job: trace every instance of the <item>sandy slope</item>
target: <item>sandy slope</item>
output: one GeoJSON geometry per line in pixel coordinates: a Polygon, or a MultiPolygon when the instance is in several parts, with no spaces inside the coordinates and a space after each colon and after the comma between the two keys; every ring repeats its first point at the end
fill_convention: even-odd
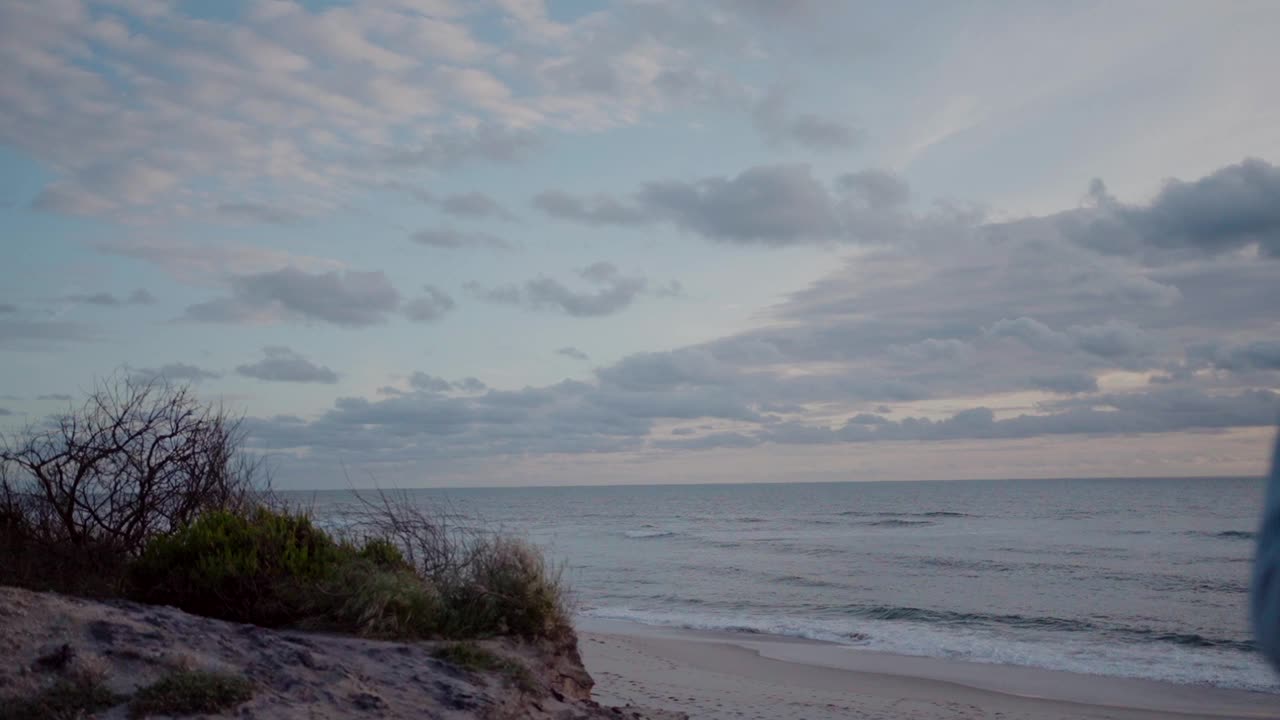
{"type": "Polygon", "coordinates": [[[779,720],[853,718],[868,720],[1004,719],[1049,720],[1203,720],[1227,718],[1280,718],[1280,696],[991,665],[913,658],[854,651],[839,646],[734,635],[654,630],[620,624],[588,623],[579,643],[587,667],[597,682],[593,695],[603,704],[634,704],[687,711],[692,718],[779,720]]]}
{"type": "MultiPolygon", "coordinates": [[[[502,641],[485,641],[487,648],[525,666],[533,685],[522,689],[507,673],[471,672],[432,657],[433,643],[384,642],[318,634],[270,630],[189,615],[175,609],[122,602],[106,603],[0,586],[0,709],[10,698],[29,697],[75,666],[100,678],[113,692],[129,694],[178,668],[231,672],[249,678],[256,688],[252,699],[226,714],[237,718],[332,720],[352,718],[473,719],[615,720],[622,717],[673,720],[684,715],[603,708],[590,699],[591,682],[571,641],[533,645],[502,641]],[[66,657],[54,670],[42,658],[66,657]]],[[[99,713],[101,720],[124,719],[124,705],[99,713]]]]}

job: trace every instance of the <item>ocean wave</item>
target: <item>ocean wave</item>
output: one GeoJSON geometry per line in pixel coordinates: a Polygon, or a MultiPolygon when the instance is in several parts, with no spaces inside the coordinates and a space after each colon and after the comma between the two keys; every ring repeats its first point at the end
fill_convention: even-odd
{"type": "Polygon", "coordinates": [[[782,585],[793,586],[819,588],[843,588],[843,585],[824,580],[817,578],[795,575],[789,575],[785,576],[778,576],[770,578],[771,582],[782,585]]]}
{"type": "Polygon", "coordinates": [[[1007,573],[1014,571],[1015,567],[1009,564],[985,560],[972,560],[956,558],[936,557],[912,557],[901,560],[908,565],[916,565],[985,572],[1007,573]]]}
{"type": "Polygon", "coordinates": [[[947,518],[976,517],[967,513],[950,511],[904,512],[879,512],[857,511],[841,511],[833,514],[838,516],[849,517],[870,517],[903,518],[921,517],[928,518],[947,518]]]}
{"type": "Polygon", "coordinates": [[[650,539],[675,536],[679,533],[673,531],[657,529],[649,530],[634,530],[626,531],[622,534],[627,538],[636,539],[650,539]]]}
{"type": "Polygon", "coordinates": [[[1046,616],[1031,616],[1015,614],[970,613],[903,606],[873,605],[856,605],[844,608],[850,615],[885,621],[903,621],[962,627],[973,626],[992,626],[1028,630],[1040,630],[1069,633],[1091,633],[1134,641],[1164,643],[1194,647],[1210,647],[1252,652],[1257,649],[1254,641],[1223,638],[1213,638],[1191,633],[1176,633],[1148,628],[1102,624],[1084,620],[1046,616]]]}
{"type": "Polygon", "coordinates": [[[1219,539],[1240,540],[1254,540],[1257,533],[1250,531],[1243,531],[1229,530],[1231,531],[1209,532],[1196,532],[1195,534],[1219,539]]]}
{"type": "Polygon", "coordinates": [[[835,623],[802,619],[768,618],[750,615],[725,615],[691,612],[673,612],[642,610],[624,607],[597,607],[584,611],[584,616],[597,618],[629,621],[647,625],[708,631],[789,637],[848,644],[864,642],[868,639],[866,635],[835,623]]]}
{"type": "Polygon", "coordinates": [[[908,527],[929,526],[937,524],[936,523],[926,520],[887,519],[885,520],[871,521],[859,523],[861,525],[875,527],[908,527]]]}
{"type": "Polygon", "coordinates": [[[1049,638],[1017,635],[962,623],[931,623],[926,618],[939,615],[953,619],[980,619],[999,618],[1012,625],[1085,629],[1093,624],[1055,618],[946,613],[906,607],[866,606],[854,618],[830,619],[765,616],[754,614],[716,614],[694,611],[661,611],[614,607],[591,608],[583,613],[589,617],[630,621],[650,625],[745,634],[754,636],[771,635],[810,639],[899,654],[965,660],[973,662],[1016,665],[1096,675],[1139,678],[1195,685],[1209,685],[1274,693],[1280,692],[1280,685],[1249,642],[1210,639],[1196,634],[1161,633],[1153,630],[1136,630],[1137,638],[1150,642],[1123,642],[1090,632],[1071,632],[1049,638]]]}

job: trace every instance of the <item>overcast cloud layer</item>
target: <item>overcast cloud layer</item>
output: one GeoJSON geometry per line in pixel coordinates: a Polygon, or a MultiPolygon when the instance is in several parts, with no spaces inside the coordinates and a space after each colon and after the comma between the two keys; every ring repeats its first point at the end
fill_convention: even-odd
{"type": "Polygon", "coordinates": [[[14,260],[0,268],[0,430],[37,423],[111,372],[194,384],[200,395],[245,409],[251,449],[271,454],[283,486],[335,486],[356,475],[384,485],[1118,475],[1240,474],[1259,471],[1280,409],[1280,108],[1267,69],[1280,61],[1267,29],[1280,22],[1275,4],[1239,2],[1230,14],[1206,3],[1063,8],[1055,3],[988,9],[937,6],[926,17],[895,4],[613,2],[585,12],[571,3],[241,0],[217,9],[155,0],[21,0],[0,6],[0,153],[0,206],[14,260]]]}

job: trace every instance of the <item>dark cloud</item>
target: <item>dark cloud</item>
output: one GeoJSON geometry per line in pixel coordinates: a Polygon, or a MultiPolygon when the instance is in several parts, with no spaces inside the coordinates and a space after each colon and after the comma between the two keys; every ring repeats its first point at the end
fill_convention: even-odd
{"type": "Polygon", "coordinates": [[[413,388],[417,390],[440,393],[447,392],[452,389],[452,383],[442,378],[436,377],[420,371],[416,371],[409,377],[409,385],[413,388]]]}
{"type": "MultiPolygon", "coordinates": [[[[328,446],[381,462],[570,453],[746,447],[755,445],[941,441],[1196,432],[1271,426],[1279,416],[1274,308],[1280,305],[1280,263],[1260,262],[1249,253],[1186,253],[1175,262],[1150,263],[1145,255],[1108,254],[1081,242],[1070,230],[1098,207],[1006,222],[979,222],[964,212],[911,216],[907,222],[885,225],[886,242],[866,245],[823,277],[759,314],[753,328],[692,347],[631,355],[596,370],[589,381],[462,394],[457,383],[438,379],[369,399],[345,398],[318,419],[304,424],[262,421],[260,443],[275,447],[328,446]],[[1028,389],[1052,394],[1031,408],[1026,407],[1028,389]],[[1124,371],[1126,384],[1100,382],[1124,371]]],[[[607,306],[599,297],[625,276],[609,263],[579,270],[577,292],[558,282],[467,289],[491,300],[570,313],[607,306]]],[[[891,175],[863,172],[840,176],[826,193],[841,233],[849,233],[849,207],[875,218],[902,213],[910,191],[891,175]]],[[[720,207],[706,198],[730,192],[724,182],[697,192],[700,207],[720,207]]],[[[626,203],[673,220],[637,195],[626,203]]]]}
{"type": "Polygon", "coordinates": [[[802,165],[772,165],[751,168],[732,178],[708,178],[695,182],[667,181],[647,184],[640,192],[641,202],[648,208],[682,228],[712,239],[730,242],[783,245],[810,240],[830,239],[838,234],[839,226],[831,196],[827,189],[813,177],[809,167],[802,165]]]}
{"type": "Polygon", "coordinates": [[[1063,373],[1063,374],[1043,376],[1034,376],[1029,379],[1031,387],[1050,392],[1062,394],[1075,394],[1093,392],[1097,392],[1099,387],[1096,378],[1092,375],[1085,373],[1063,373]]]}
{"type": "Polygon", "coordinates": [[[63,299],[68,302],[97,305],[102,306],[117,306],[121,304],[120,300],[110,293],[103,292],[88,294],[75,294],[64,296],[63,299]]]}
{"type": "Polygon", "coordinates": [[[643,209],[629,205],[606,195],[599,195],[588,197],[578,197],[562,191],[550,190],[538,194],[533,199],[534,206],[553,217],[594,225],[638,226],[653,222],[657,219],[643,209]]]}
{"type": "Polygon", "coordinates": [[[44,400],[61,401],[65,402],[73,399],[70,394],[54,393],[52,394],[45,394],[37,396],[37,400],[44,400]]]}
{"type": "Polygon", "coordinates": [[[98,340],[99,336],[92,326],[74,321],[35,319],[37,320],[0,318],[0,348],[41,349],[55,346],[71,341],[98,340]]]}
{"type": "Polygon", "coordinates": [[[16,414],[7,408],[0,407],[0,417],[5,416],[10,416],[16,414]]]}
{"type": "Polygon", "coordinates": [[[560,312],[577,317],[592,317],[610,315],[625,309],[645,290],[648,283],[644,277],[623,276],[613,264],[605,262],[599,262],[578,271],[579,278],[600,289],[576,292],[553,278],[542,276],[528,281],[522,286],[510,285],[487,289],[474,283],[468,283],[468,289],[479,297],[491,302],[525,306],[532,309],[560,312]]]}
{"type": "Polygon", "coordinates": [[[1002,319],[987,329],[990,336],[1016,338],[1034,349],[1050,352],[1084,352],[1110,359],[1132,358],[1148,354],[1152,351],[1152,342],[1145,331],[1128,321],[1113,319],[1097,325],[1078,325],[1059,332],[1032,318],[1021,317],[1014,319],[1002,319]]]}
{"type": "MultiPolygon", "coordinates": [[[[203,369],[194,365],[179,362],[167,364],[156,368],[141,368],[134,370],[130,373],[132,377],[143,380],[157,378],[172,382],[184,383],[182,382],[198,383],[205,380],[216,379],[222,376],[218,373],[203,369]]],[[[54,396],[57,400],[61,398],[54,396]]]]}
{"type": "Polygon", "coordinates": [[[414,322],[429,322],[440,319],[457,305],[451,296],[434,285],[423,285],[424,294],[406,302],[403,309],[406,316],[414,322]]]}
{"type": "Polygon", "coordinates": [[[1068,333],[1080,350],[1106,358],[1114,359],[1147,354],[1151,349],[1151,343],[1145,331],[1128,321],[1111,319],[1100,325],[1080,326],[1071,328],[1068,333]]]}
{"type": "Polygon", "coordinates": [[[144,289],[137,289],[122,299],[109,292],[101,292],[85,294],[73,294],[64,296],[60,299],[68,302],[97,305],[107,307],[114,307],[129,304],[152,304],[156,303],[156,298],[144,289]]]}
{"type": "Polygon", "coordinates": [[[312,274],[292,267],[281,270],[238,276],[231,280],[232,296],[190,306],[186,309],[185,317],[190,320],[210,322],[244,322],[265,316],[281,315],[349,327],[366,326],[382,322],[400,305],[400,295],[381,271],[365,272],[350,271],[312,274]]]}
{"type": "Polygon", "coordinates": [[[630,197],[618,198],[607,195],[577,196],[557,189],[543,192],[533,198],[534,205],[551,216],[592,225],[637,226],[664,221],[684,230],[720,242],[782,246],[809,243],[873,240],[900,233],[917,220],[902,208],[910,195],[907,186],[891,174],[875,171],[844,175],[837,181],[835,193],[816,178],[808,165],[768,165],[752,167],[733,177],[710,177],[695,181],[669,180],[648,183],[630,197]]]}
{"type": "Polygon", "coordinates": [[[219,215],[230,220],[269,224],[283,225],[295,223],[302,219],[302,215],[290,209],[266,204],[251,202],[241,202],[237,203],[222,203],[215,208],[215,212],[219,215]]]}
{"type": "Polygon", "coordinates": [[[1249,343],[1234,345],[1211,343],[1194,346],[1188,350],[1188,360],[1197,361],[1196,365],[1209,366],[1228,371],[1239,372],[1257,370],[1280,370],[1280,340],[1259,340],[1249,343]]]}
{"type": "MultiPolygon", "coordinates": [[[[443,393],[458,392],[472,394],[485,392],[488,388],[486,384],[474,377],[469,377],[456,381],[451,381],[419,371],[416,371],[409,376],[409,384],[413,391],[432,393],[443,393]]],[[[398,391],[393,394],[404,394],[398,391]]]]}
{"type": "Polygon", "coordinates": [[[1169,180],[1155,198],[1147,205],[1132,206],[1120,204],[1108,195],[1100,181],[1094,181],[1089,193],[1099,211],[1090,222],[1074,222],[1068,225],[1072,236],[1092,247],[1111,252],[1130,252],[1139,247],[1173,250],[1184,249],[1213,254],[1232,251],[1254,244],[1267,256],[1280,258],[1280,169],[1261,159],[1247,159],[1239,164],[1228,166],[1196,181],[1169,180]]]}
{"type": "Polygon", "coordinates": [[[404,191],[424,204],[435,208],[448,215],[469,219],[485,219],[514,220],[515,216],[496,200],[487,194],[477,191],[458,193],[441,196],[414,185],[391,180],[381,186],[390,189],[404,191]]]}
{"type": "Polygon", "coordinates": [[[794,143],[815,151],[829,151],[849,148],[858,143],[862,133],[845,122],[810,114],[791,115],[788,108],[788,99],[785,93],[775,88],[757,102],[752,111],[752,120],[755,127],[770,144],[779,146],[794,143]]]}
{"type": "Polygon", "coordinates": [[[862,204],[872,209],[879,210],[892,208],[905,204],[910,198],[910,187],[896,175],[880,170],[866,170],[860,172],[844,174],[837,178],[836,183],[837,187],[860,200],[862,204]]]}
{"type": "Polygon", "coordinates": [[[509,220],[513,217],[503,206],[491,197],[483,193],[473,192],[448,195],[440,199],[438,205],[443,212],[457,217],[472,218],[491,218],[509,220]]]}
{"type": "Polygon", "coordinates": [[[575,347],[567,346],[558,349],[555,353],[575,360],[584,361],[590,361],[589,355],[575,347]]]}
{"type": "Polygon", "coordinates": [[[634,391],[664,390],[702,386],[728,386],[740,379],[740,373],[736,368],[722,361],[710,350],[703,348],[687,348],[674,351],[631,354],[612,366],[597,370],[597,375],[606,385],[634,391]]]}
{"type": "Polygon", "coordinates": [[[438,228],[434,229],[424,229],[413,234],[411,238],[414,242],[431,247],[446,249],[453,249],[479,247],[497,249],[508,249],[512,246],[500,237],[489,233],[461,231],[453,228],[438,228]]]}
{"type": "Polygon", "coordinates": [[[0,314],[15,313],[18,311],[17,306],[9,303],[0,303],[0,314]]]}
{"type": "Polygon", "coordinates": [[[254,363],[236,366],[236,372],[243,376],[271,382],[294,382],[332,384],[338,382],[338,375],[329,368],[315,364],[302,355],[287,347],[281,346],[270,346],[263,348],[264,358],[254,363]]]}
{"type": "Polygon", "coordinates": [[[857,144],[862,136],[861,132],[847,123],[811,114],[801,114],[794,118],[787,129],[793,139],[800,144],[819,151],[848,148],[857,144]]]}
{"type": "Polygon", "coordinates": [[[446,131],[437,133],[421,146],[413,149],[397,149],[386,152],[383,157],[387,163],[400,166],[423,166],[444,169],[455,168],[470,161],[481,160],[497,163],[512,163],[521,160],[540,144],[538,137],[530,131],[510,128],[486,123],[472,130],[446,131]]]}
{"type": "Polygon", "coordinates": [[[149,291],[139,288],[131,293],[126,299],[126,302],[130,304],[153,304],[158,301],[149,291]]]}

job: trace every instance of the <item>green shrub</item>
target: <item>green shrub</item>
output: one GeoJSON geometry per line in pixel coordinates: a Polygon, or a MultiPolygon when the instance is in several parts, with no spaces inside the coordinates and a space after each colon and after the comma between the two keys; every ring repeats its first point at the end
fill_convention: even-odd
{"type": "Polygon", "coordinates": [[[218,511],[207,514],[173,535],[154,539],[129,571],[130,596],[142,602],[172,605],[196,614],[271,627],[292,625],[387,639],[466,638],[506,635],[557,638],[569,624],[564,591],[559,572],[549,567],[540,551],[520,540],[476,536],[466,543],[450,543],[443,551],[419,554],[449,561],[414,569],[398,546],[379,533],[359,546],[337,542],[304,516],[258,509],[246,515],[218,511]]]}
{"type": "Polygon", "coordinates": [[[308,617],[302,625],[311,628],[343,632],[365,637],[392,639],[427,639],[439,632],[444,609],[441,599],[435,588],[406,566],[391,568],[381,566],[360,556],[339,564],[308,598],[308,617]]]}
{"type": "Polygon", "coordinates": [[[362,548],[357,551],[357,556],[382,568],[397,569],[412,568],[407,562],[400,548],[392,542],[384,538],[373,538],[365,542],[362,548]]]}
{"type": "Polygon", "coordinates": [[[175,534],[153,540],[131,569],[129,581],[132,597],[143,602],[172,605],[197,614],[266,626],[276,626],[298,621],[308,593],[333,573],[338,564],[349,556],[327,534],[313,526],[307,517],[258,508],[246,517],[226,512],[211,512],[175,534]]]}
{"type": "Polygon", "coordinates": [[[448,598],[450,607],[449,634],[455,637],[476,637],[492,635],[516,635],[528,638],[557,637],[570,625],[566,605],[566,594],[559,571],[548,567],[543,554],[536,548],[521,540],[499,537],[477,544],[462,576],[455,578],[448,598]]]}
{"type": "Polygon", "coordinates": [[[33,697],[18,699],[10,698],[0,699],[0,720],[77,720],[120,703],[125,699],[115,694],[99,682],[61,680],[33,697]]]}
{"type": "Polygon", "coordinates": [[[181,671],[168,675],[155,683],[138,691],[129,703],[129,717],[137,719],[157,715],[175,716],[216,713],[232,708],[250,699],[253,693],[253,684],[245,678],[236,675],[203,671],[181,671]]]}

